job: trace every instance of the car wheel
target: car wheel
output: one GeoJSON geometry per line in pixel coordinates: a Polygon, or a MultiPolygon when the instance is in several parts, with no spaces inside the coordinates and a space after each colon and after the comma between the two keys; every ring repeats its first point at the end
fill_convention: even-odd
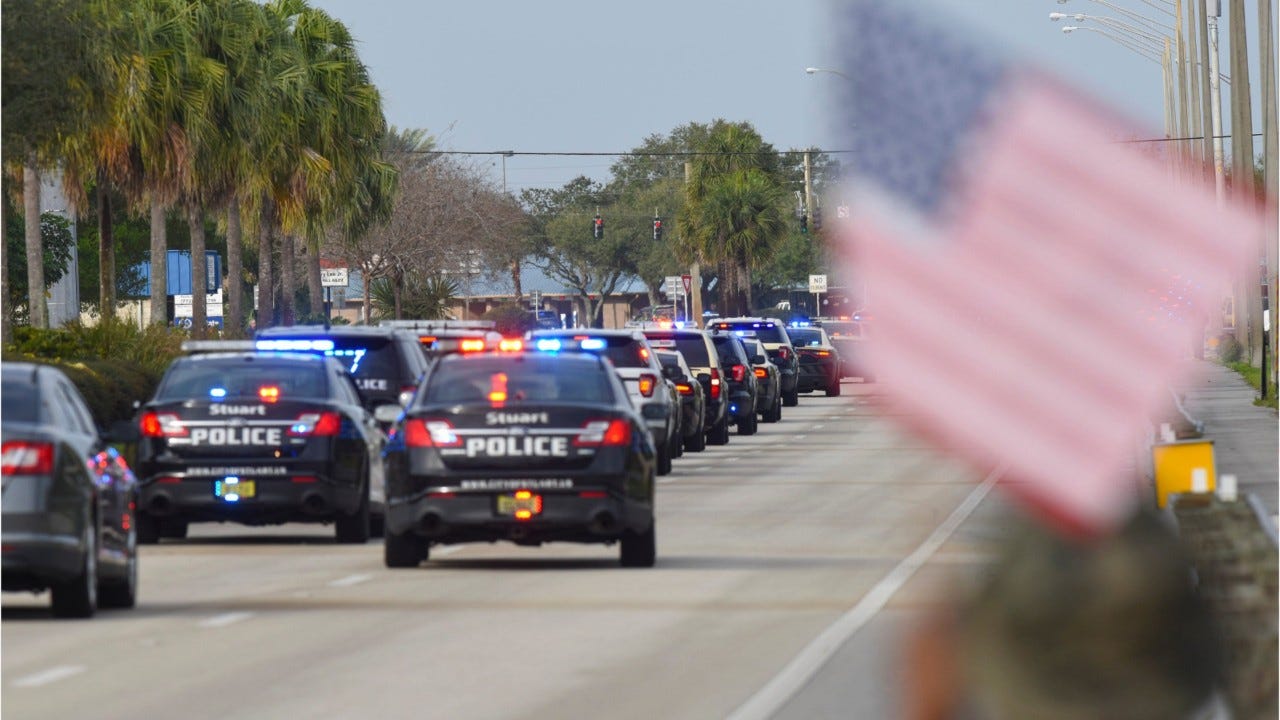
{"type": "Polygon", "coordinates": [[[758,427],[758,419],[754,410],[738,422],[738,434],[744,436],[754,435],[757,431],[758,427]]]}
{"type": "Polygon", "coordinates": [[[143,544],[157,544],[161,538],[158,519],[140,510],[136,512],[134,519],[136,526],[138,543],[143,544]]]}
{"type": "Polygon", "coordinates": [[[671,439],[670,444],[672,457],[677,458],[681,457],[684,452],[684,446],[681,433],[676,433],[671,439]]]}
{"type": "Polygon", "coordinates": [[[427,541],[410,532],[402,534],[387,531],[384,537],[384,561],[387,568],[411,568],[416,567],[423,561],[429,559],[429,547],[427,541]]]}
{"type": "Polygon", "coordinates": [[[665,443],[658,449],[657,458],[657,475],[668,475],[672,470],[672,461],[670,443],[665,443]]]}
{"type": "Polygon", "coordinates": [[[175,518],[157,519],[157,525],[159,537],[171,539],[184,539],[188,536],[189,523],[185,520],[175,518]]]}
{"type": "Polygon", "coordinates": [[[368,491],[367,485],[365,485],[359,507],[351,515],[339,515],[335,522],[335,533],[337,542],[343,544],[363,544],[367,542],[370,536],[370,513],[368,491]]]}
{"type": "Polygon", "coordinates": [[[707,435],[703,428],[700,428],[693,436],[684,439],[684,449],[691,452],[700,452],[704,450],[707,444],[707,435]]]}
{"type": "Polygon", "coordinates": [[[779,393],[775,398],[774,402],[770,409],[765,413],[763,418],[766,423],[775,423],[780,421],[782,413],[782,399],[779,393]]]}
{"type": "Polygon", "coordinates": [[[76,577],[61,583],[54,584],[51,588],[51,597],[52,611],[55,617],[66,618],[87,618],[93,615],[97,606],[97,532],[95,524],[90,523],[85,540],[85,556],[81,571],[76,577]]]}
{"type": "Polygon", "coordinates": [[[370,536],[373,538],[380,538],[384,536],[385,532],[385,514],[370,514],[370,536]]]}
{"type": "Polygon", "coordinates": [[[712,445],[724,445],[728,444],[730,435],[729,430],[729,418],[727,413],[712,429],[707,438],[708,443],[712,445]]]}
{"type": "Polygon", "coordinates": [[[622,567],[654,567],[656,556],[656,522],[652,522],[646,531],[638,533],[628,530],[624,530],[620,542],[620,563],[622,567]]]}
{"type": "Polygon", "coordinates": [[[831,397],[837,397],[841,395],[841,384],[838,379],[826,388],[826,396],[831,397]]]}
{"type": "Polygon", "coordinates": [[[134,531],[130,533],[126,542],[126,550],[127,556],[125,577],[105,582],[99,590],[99,607],[106,608],[132,608],[136,605],[137,585],[137,538],[135,525],[134,531]]]}
{"type": "Polygon", "coordinates": [[[788,393],[783,393],[783,405],[787,407],[794,407],[798,405],[798,390],[794,390],[788,393]]]}

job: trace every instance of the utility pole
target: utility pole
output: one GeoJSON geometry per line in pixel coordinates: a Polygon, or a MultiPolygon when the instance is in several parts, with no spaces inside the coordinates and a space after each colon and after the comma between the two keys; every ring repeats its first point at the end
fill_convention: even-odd
{"type": "Polygon", "coordinates": [[[1211,12],[1210,6],[1215,0],[1191,0],[1193,5],[1199,4],[1199,10],[1195,13],[1196,31],[1199,40],[1200,60],[1199,73],[1202,90],[1201,119],[1204,139],[1202,146],[1202,153],[1205,164],[1206,179],[1213,181],[1214,140],[1213,136],[1216,132],[1213,128],[1212,117],[1210,63],[1207,17],[1211,12]]]}
{"type": "Polygon", "coordinates": [[[803,157],[804,189],[805,206],[806,212],[811,213],[814,206],[813,199],[812,176],[812,160],[810,150],[805,150],[803,157]]]}
{"type": "Polygon", "coordinates": [[[1218,38],[1218,18],[1221,13],[1220,0],[1206,0],[1205,10],[1207,31],[1206,47],[1208,51],[1208,73],[1209,77],[1211,128],[1215,186],[1218,205],[1225,203],[1225,187],[1222,133],[1218,38]]]}
{"type": "MultiPolygon", "coordinates": [[[[1186,45],[1182,30],[1182,1],[1177,0],[1174,41],[1176,48],[1178,68],[1179,130],[1179,138],[1191,136],[1189,117],[1189,75],[1187,62],[1188,58],[1186,45]]],[[[1179,140],[1177,144],[1177,153],[1183,179],[1188,182],[1194,173],[1190,148],[1192,142],[1179,140]]]]}
{"type": "MultiPolygon", "coordinates": [[[[1277,132],[1277,94],[1275,18],[1271,0],[1258,0],[1258,15],[1262,119],[1265,205],[1263,240],[1265,244],[1263,274],[1267,295],[1267,304],[1273,317],[1280,309],[1277,303],[1277,273],[1280,238],[1280,208],[1277,204],[1278,143],[1277,132]]],[[[1280,373],[1276,372],[1279,344],[1276,339],[1280,334],[1274,328],[1269,332],[1270,338],[1266,342],[1271,361],[1273,387],[1280,387],[1280,373]]]]}
{"type": "MultiPolygon", "coordinates": [[[[1233,192],[1240,203],[1252,203],[1254,196],[1254,162],[1251,88],[1247,48],[1247,23],[1244,10],[1244,0],[1230,0],[1230,54],[1232,78],[1232,97],[1233,192]]],[[[1238,295],[1244,308],[1244,323],[1237,323],[1237,337],[1247,349],[1247,360],[1257,367],[1261,360],[1262,327],[1261,298],[1257,288],[1261,276],[1240,278],[1238,295]]]]}
{"type": "MultiPolygon", "coordinates": [[[[1190,136],[1197,137],[1204,135],[1208,122],[1202,122],[1204,103],[1202,98],[1200,78],[1201,74],[1197,65],[1199,56],[1196,27],[1195,0],[1185,0],[1187,7],[1182,16],[1186,19],[1185,36],[1190,44],[1186,55],[1188,74],[1190,82],[1190,136]]],[[[1188,143],[1192,165],[1195,171],[1194,176],[1199,180],[1203,175],[1207,156],[1203,151],[1205,146],[1196,140],[1188,143]]],[[[1178,0],[1181,14],[1183,0],[1178,0]]],[[[1180,32],[1185,30],[1180,22],[1179,27],[1180,32]]]]}
{"type": "MultiPolygon", "coordinates": [[[[1165,130],[1166,138],[1170,139],[1178,137],[1174,75],[1173,75],[1171,45],[1170,40],[1165,37],[1161,59],[1163,82],[1165,121],[1165,130]]],[[[1165,155],[1170,174],[1174,176],[1178,175],[1178,154],[1175,141],[1172,148],[1166,147],[1165,155]]]]}
{"type": "MultiPolygon", "coordinates": [[[[692,307],[692,315],[690,319],[694,322],[696,327],[703,328],[703,307],[701,289],[702,284],[699,259],[695,254],[694,261],[690,267],[691,283],[690,292],[692,307]]],[[[684,172],[686,188],[691,181],[692,166],[690,161],[684,161],[684,172]]]]}

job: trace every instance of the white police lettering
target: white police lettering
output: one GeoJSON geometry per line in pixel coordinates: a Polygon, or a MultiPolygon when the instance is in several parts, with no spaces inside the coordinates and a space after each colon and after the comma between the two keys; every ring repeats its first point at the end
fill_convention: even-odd
{"type": "Polygon", "coordinates": [[[388,390],[388,383],[386,379],[378,378],[360,378],[355,380],[357,387],[361,390],[384,391],[388,390]]]}
{"type": "Polygon", "coordinates": [[[569,478],[552,478],[536,479],[527,478],[523,479],[485,480],[462,480],[459,487],[464,490],[507,490],[530,489],[566,489],[574,487],[574,481],[569,478]]]}
{"type": "Polygon", "coordinates": [[[533,436],[501,436],[497,437],[472,437],[467,439],[466,448],[467,457],[487,456],[492,457],[566,457],[568,453],[568,439],[563,437],[533,436]]]}
{"type": "Polygon", "coordinates": [[[227,445],[276,446],[282,443],[282,429],[278,428],[254,427],[234,427],[230,428],[192,428],[189,442],[193,446],[205,445],[218,446],[227,445]]]}
{"type": "Polygon", "coordinates": [[[214,416],[223,415],[257,415],[261,416],[265,415],[265,406],[259,405],[228,405],[214,404],[209,406],[209,414],[214,416]]]}
{"type": "Polygon", "coordinates": [[[549,424],[549,415],[545,412],[537,413],[519,413],[491,412],[486,414],[486,425],[513,424],[549,424]]]}

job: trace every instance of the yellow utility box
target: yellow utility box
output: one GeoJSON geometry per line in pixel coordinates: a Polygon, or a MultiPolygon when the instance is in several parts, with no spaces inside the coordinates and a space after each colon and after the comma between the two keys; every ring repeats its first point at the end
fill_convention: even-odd
{"type": "Polygon", "coordinates": [[[1216,488],[1216,467],[1213,440],[1195,439],[1152,445],[1152,459],[1158,507],[1165,508],[1170,495],[1185,493],[1213,493],[1216,488]]]}

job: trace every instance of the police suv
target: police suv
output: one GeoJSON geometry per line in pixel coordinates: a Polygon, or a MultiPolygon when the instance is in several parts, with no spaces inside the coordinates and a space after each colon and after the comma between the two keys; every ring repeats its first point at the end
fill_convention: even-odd
{"type": "MultiPolygon", "coordinates": [[[[135,470],[141,484],[137,524],[139,542],[155,542],[162,537],[185,537],[189,521],[227,521],[255,525],[303,521],[334,523],[338,542],[363,544],[371,534],[371,513],[381,516],[383,501],[383,468],[380,455],[385,439],[374,418],[363,405],[352,377],[336,358],[307,352],[240,351],[197,354],[177,359],[166,372],[153,399],[142,406],[138,421],[138,446],[135,470]]],[[[285,348],[277,339],[269,347],[285,348]]]]}
{"type": "Polygon", "coordinates": [[[506,540],[526,546],[555,541],[620,544],[620,559],[623,566],[652,566],[655,557],[654,494],[657,453],[645,419],[632,405],[626,388],[608,361],[592,353],[573,352],[568,339],[546,338],[535,342],[542,350],[442,357],[429,372],[417,396],[394,429],[385,454],[387,481],[387,516],[384,563],[389,567],[412,567],[428,559],[432,544],[506,540]]]}

